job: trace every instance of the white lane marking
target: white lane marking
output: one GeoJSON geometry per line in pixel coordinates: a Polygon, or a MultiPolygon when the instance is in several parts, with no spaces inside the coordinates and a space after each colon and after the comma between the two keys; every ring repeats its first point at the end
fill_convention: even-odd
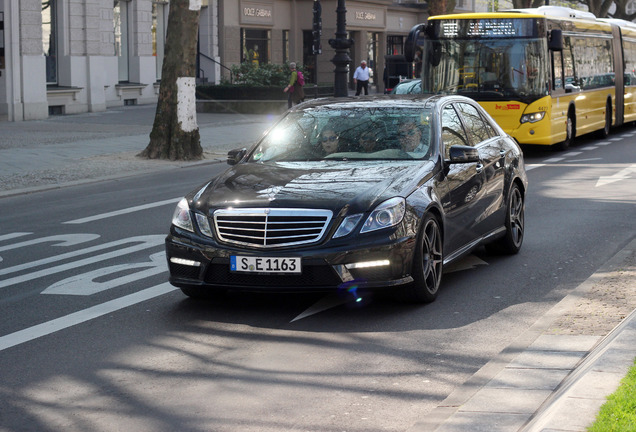
{"type": "MultiPolygon", "coordinates": [[[[139,244],[100,255],[45,269],[18,276],[0,281],[0,288],[36,279],[42,277],[87,265],[114,258],[119,258],[127,254],[158,246],[164,243],[165,239],[165,235],[151,235],[130,238],[109,243],[92,248],[86,249],[63,255],[77,255],[88,251],[113,247],[128,243],[138,242],[139,244]]],[[[30,266],[41,265],[42,262],[53,260],[51,259],[43,259],[35,262],[0,270],[0,274],[13,272],[18,267],[28,268],[30,266]]],[[[61,255],[52,258],[59,259],[61,255]]]]}
{"type": "Polygon", "coordinates": [[[611,176],[601,176],[597,182],[595,187],[603,186],[623,180],[632,178],[632,174],[636,174],[636,163],[626,168],[611,176]]]}
{"type": "Polygon", "coordinates": [[[31,246],[39,243],[50,242],[60,242],[50,246],[73,246],[82,243],[94,240],[100,237],[100,235],[94,234],[68,234],[66,235],[60,235],[45,237],[8,245],[6,246],[0,246],[0,252],[8,250],[31,246]]]}
{"type": "Polygon", "coordinates": [[[613,142],[621,141],[625,138],[619,137],[616,138],[610,138],[610,141],[615,141],[613,142]]]}
{"type": "Polygon", "coordinates": [[[0,351],[7,349],[79,324],[139,303],[168,293],[177,289],[168,283],[164,283],[150,288],[119,298],[40,324],[25,329],[0,337],[0,351]]]}
{"type": "Polygon", "coordinates": [[[148,204],[136,206],[125,209],[115,211],[96,215],[79,219],[63,222],[65,224],[80,224],[122,215],[144,210],[161,206],[177,203],[181,198],[179,198],[166,200],[148,204]]]}
{"type": "Polygon", "coordinates": [[[580,151],[571,151],[573,152],[569,152],[565,155],[569,157],[573,156],[576,156],[582,154],[582,152],[580,151]]]}
{"type": "Polygon", "coordinates": [[[471,254],[461,260],[447,266],[444,270],[444,274],[449,273],[473,269],[478,266],[489,265],[489,264],[478,257],[471,254]]]}
{"type": "Polygon", "coordinates": [[[611,141],[603,141],[605,142],[600,142],[595,145],[602,146],[606,146],[611,144],[611,141]]]}
{"type": "Polygon", "coordinates": [[[110,289],[124,285],[168,271],[165,252],[160,252],[149,256],[151,262],[122,264],[98,269],[78,275],[59,281],[45,289],[41,294],[72,295],[79,295],[83,296],[92,295],[110,289]],[[120,272],[142,268],[146,268],[146,270],[136,272],[123,276],[101,282],[95,281],[101,277],[120,272]]]}
{"type": "Polygon", "coordinates": [[[329,294],[318,301],[292,320],[291,319],[290,323],[310,316],[355,300],[354,298],[350,297],[342,297],[335,294],[329,294]]]}
{"type": "Polygon", "coordinates": [[[567,162],[570,163],[576,163],[592,161],[598,160],[602,160],[602,158],[589,158],[585,159],[577,159],[569,161],[567,162]]]}
{"type": "Polygon", "coordinates": [[[582,148],[581,150],[586,151],[594,150],[598,148],[599,147],[592,145],[594,146],[587,146],[582,148]]]}
{"type": "Polygon", "coordinates": [[[3,235],[0,236],[0,241],[3,241],[12,239],[32,234],[34,233],[28,232],[14,232],[16,233],[11,233],[3,235]]]}
{"type": "Polygon", "coordinates": [[[553,163],[561,161],[565,159],[564,157],[556,157],[548,159],[547,159],[543,162],[546,163],[553,163]]]}
{"type": "Polygon", "coordinates": [[[526,165],[525,168],[526,171],[529,171],[533,169],[538,168],[545,166],[545,164],[528,164],[530,165],[526,165]]]}

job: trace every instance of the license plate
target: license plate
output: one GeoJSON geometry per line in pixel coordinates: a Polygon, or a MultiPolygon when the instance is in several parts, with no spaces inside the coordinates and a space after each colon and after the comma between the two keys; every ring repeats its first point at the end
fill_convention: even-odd
{"type": "Polygon", "coordinates": [[[230,270],[238,272],[277,273],[293,273],[297,274],[301,273],[301,257],[263,257],[241,256],[231,256],[230,270]]]}

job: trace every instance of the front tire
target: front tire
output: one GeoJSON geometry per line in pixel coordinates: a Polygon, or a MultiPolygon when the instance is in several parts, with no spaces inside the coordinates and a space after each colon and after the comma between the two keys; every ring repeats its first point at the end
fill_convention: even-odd
{"type": "Polygon", "coordinates": [[[402,300],[412,303],[428,303],[434,301],[436,297],[441,283],[443,267],[443,242],[441,230],[438,220],[434,216],[429,214],[424,218],[412,264],[412,274],[414,282],[404,288],[401,296],[402,300]]]}
{"type": "Polygon", "coordinates": [[[575,135],[575,123],[574,114],[571,109],[567,116],[566,127],[566,139],[562,142],[556,145],[556,149],[559,151],[563,151],[568,149],[573,143],[575,135]]]}
{"type": "Polygon", "coordinates": [[[524,218],[525,208],[524,197],[522,192],[517,184],[513,183],[509,194],[506,218],[505,223],[506,232],[504,236],[498,240],[492,243],[486,245],[487,251],[493,253],[510,254],[508,255],[517,254],[521,248],[523,241],[525,229],[525,222],[524,218]]]}

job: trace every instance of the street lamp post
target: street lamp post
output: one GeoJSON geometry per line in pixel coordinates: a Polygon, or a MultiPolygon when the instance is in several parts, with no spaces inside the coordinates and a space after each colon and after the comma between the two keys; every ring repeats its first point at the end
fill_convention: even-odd
{"type": "Polygon", "coordinates": [[[331,61],[335,66],[334,89],[334,97],[344,97],[348,96],[348,79],[347,75],[348,71],[348,66],[351,61],[348,52],[354,41],[347,38],[346,25],[346,15],[345,0],[338,0],[338,5],[336,10],[337,18],[336,39],[329,39],[330,46],[337,52],[331,61]]]}

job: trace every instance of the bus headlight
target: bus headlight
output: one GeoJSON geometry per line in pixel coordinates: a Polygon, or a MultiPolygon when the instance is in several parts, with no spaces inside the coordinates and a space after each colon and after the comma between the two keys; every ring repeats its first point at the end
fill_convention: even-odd
{"type": "Polygon", "coordinates": [[[539,121],[543,119],[545,115],[545,111],[539,111],[541,112],[530,113],[522,115],[520,121],[522,124],[527,122],[534,123],[539,121]]]}

